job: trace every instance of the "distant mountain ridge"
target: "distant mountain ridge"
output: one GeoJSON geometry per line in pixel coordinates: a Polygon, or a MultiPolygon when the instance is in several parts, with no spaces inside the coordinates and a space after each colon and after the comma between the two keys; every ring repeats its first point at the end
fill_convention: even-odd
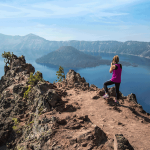
{"type": "Polygon", "coordinates": [[[79,51],[92,52],[103,52],[107,53],[124,54],[138,56],[144,57],[150,59],[150,42],[127,41],[126,42],[110,41],[79,41],[75,40],[65,41],[50,41],[43,38],[39,36],[33,34],[29,34],[25,36],[12,36],[8,35],[0,34],[0,50],[1,52],[8,51],[16,53],[20,55],[24,54],[24,56],[32,59],[36,59],[51,52],[56,50],[62,46],[71,46],[79,50],[79,51]]]}

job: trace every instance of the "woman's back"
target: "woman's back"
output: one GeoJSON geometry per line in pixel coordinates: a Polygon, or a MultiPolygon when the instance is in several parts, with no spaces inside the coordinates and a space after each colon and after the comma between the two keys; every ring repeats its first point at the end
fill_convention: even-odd
{"type": "Polygon", "coordinates": [[[122,82],[121,81],[121,78],[122,66],[121,64],[115,64],[116,67],[113,71],[113,72],[112,76],[111,81],[118,83],[122,82]]]}
{"type": "MultiPolygon", "coordinates": [[[[116,65],[115,70],[119,69],[118,68],[118,66],[116,64],[115,67],[116,65]]],[[[120,68],[122,69],[122,64],[120,64],[120,68]]]]}

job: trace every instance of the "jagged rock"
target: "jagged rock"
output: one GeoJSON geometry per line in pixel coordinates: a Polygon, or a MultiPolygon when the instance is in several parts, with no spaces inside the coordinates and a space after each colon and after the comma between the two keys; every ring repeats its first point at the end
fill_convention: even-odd
{"type": "MultiPolygon", "coordinates": [[[[23,100],[24,92],[28,89],[27,85],[29,78],[30,72],[34,73],[35,71],[34,67],[30,64],[27,64],[24,58],[24,56],[18,58],[16,55],[13,55],[9,69],[4,76],[1,77],[0,83],[0,90],[1,94],[0,101],[0,105],[3,111],[0,113],[0,117],[4,123],[2,126],[10,125],[5,121],[5,118],[10,116],[14,118],[17,115],[23,114],[27,109],[31,109],[34,113],[36,111],[38,115],[39,111],[37,111],[37,106],[41,107],[44,100],[43,101],[44,96],[42,97],[38,97],[38,100],[34,99],[35,97],[36,99],[35,94],[37,94],[36,96],[41,95],[44,93],[42,92],[46,93],[48,88],[49,89],[55,87],[55,86],[51,84],[41,83],[37,86],[37,92],[38,93],[33,93],[34,91],[33,87],[28,95],[30,99],[25,98],[23,100]],[[7,89],[7,90],[4,89],[8,88],[7,89]]],[[[11,124],[8,131],[7,129],[4,133],[2,128],[1,132],[0,141],[1,144],[6,142],[6,138],[10,142],[12,137],[8,138],[8,134],[14,132],[12,128],[13,124],[13,122],[11,119],[11,124]]],[[[49,96],[47,97],[54,100],[49,100],[49,103],[53,106],[54,106],[55,98],[55,93],[53,94],[49,91],[47,95],[49,96]],[[50,95],[52,94],[53,96],[50,95]]],[[[32,119],[33,117],[29,117],[28,124],[32,119]]],[[[42,78],[42,73],[40,75],[42,78]]],[[[57,101],[57,97],[56,95],[56,99],[57,101]]]]}
{"type": "MultiPolygon", "coordinates": [[[[112,150],[113,148],[111,139],[108,140],[108,135],[111,133],[106,134],[103,129],[98,126],[102,125],[103,128],[104,124],[94,125],[91,118],[86,115],[80,114],[79,116],[75,114],[72,117],[71,113],[76,113],[77,110],[81,108],[84,97],[81,98],[79,94],[85,93],[85,95],[90,93],[91,95],[85,97],[91,99],[97,99],[105,94],[104,89],[98,89],[95,85],[91,84],[90,87],[86,80],[73,70],[69,70],[66,77],[62,82],[58,82],[53,84],[45,80],[39,81],[34,85],[29,85],[28,80],[29,82],[30,73],[35,71],[34,67],[30,64],[26,63],[24,56],[18,57],[14,54],[11,60],[11,64],[9,69],[4,76],[1,77],[0,84],[0,146],[7,143],[7,148],[12,149],[34,149],[38,150],[45,149],[71,149],[75,148],[79,150],[80,149],[101,149],[103,150],[108,149],[112,150]],[[58,117],[61,113],[64,114],[68,114],[64,118],[58,117]],[[25,91],[29,90],[29,86],[31,87],[29,93],[24,97],[25,91]],[[71,90],[72,94],[67,94],[70,92],[66,90],[72,89],[70,88],[74,88],[74,90],[71,90]],[[72,96],[75,89],[75,95],[78,94],[77,98],[72,96]],[[97,95],[92,95],[96,90],[97,95]],[[69,99],[64,96],[70,96],[69,99]],[[52,115],[58,115],[57,117],[52,115]]],[[[109,88],[110,96],[116,96],[115,87],[111,87],[113,88],[109,88]]],[[[136,105],[134,106],[141,110],[137,112],[144,112],[141,107],[136,105]]],[[[100,113],[98,120],[94,120],[97,122],[103,118],[100,113]]],[[[116,124],[122,127],[127,125],[121,124],[122,121],[116,124]]],[[[137,110],[129,107],[135,115],[137,110]]],[[[149,122],[149,119],[145,117],[144,120],[149,122]]],[[[43,78],[42,73],[39,73],[40,77],[43,78]]],[[[120,91],[119,92],[122,98],[124,97],[120,91]]],[[[129,99],[135,99],[129,96],[128,95],[129,99]]],[[[84,105],[83,107],[83,114],[84,112],[84,105]]],[[[110,125],[108,121],[108,128],[110,125]]],[[[101,105],[99,108],[102,109],[101,105]]],[[[35,72],[35,77],[37,74],[35,72]]],[[[91,111],[91,107],[89,110],[91,111]]],[[[86,106],[90,107],[89,105],[86,106]]]]}
{"type": "Polygon", "coordinates": [[[93,99],[97,99],[101,97],[98,96],[94,96],[93,99]]]}
{"type": "Polygon", "coordinates": [[[83,83],[87,81],[84,79],[84,77],[81,78],[80,74],[75,72],[74,70],[69,70],[68,74],[67,72],[66,78],[67,82],[71,83],[75,84],[73,83],[78,83],[82,82],[83,83]]]}
{"type": "Polygon", "coordinates": [[[84,78],[84,77],[81,78],[80,74],[75,72],[74,70],[69,70],[69,71],[66,76],[66,79],[62,79],[64,80],[62,82],[58,82],[54,84],[59,88],[67,88],[65,89],[72,88],[79,88],[77,89],[85,90],[89,89],[89,83],[87,83],[85,79],[84,78]]]}
{"type": "Polygon", "coordinates": [[[88,148],[89,147],[93,148],[92,147],[100,145],[102,141],[106,141],[107,139],[106,134],[97,126],[93,124],[91,124],[91,125],[88,129],[88,130],[86,129],[82,129],[82,132],[78,131],[80,132],[76,132],[70,140],[70,144],[72,145],[76,143],[77,143],[81,144],[82,142],[82,146],[85,147],[89,144],[88,148]]]}
{"type": "Polygon", "coordinates": [[[102,90],[98,90],[98,95],[102,96],[106,93],[105,92],[102,88],[102,90]]]}
{"type": "Polygon", "coordinates": [[[93,84],[90,85],[90,90],[92,91],[96,91],[97,89],[97,87],[93,84]]]}
{"type": "Polygon", "coordinates": [[[57,93],[56,94],[55,90],[49,89],[46,95],[45,94],[46,98],[46,99],[51,106],[54,107],[58,101],[62,100],[61,99],[57,93]]]}
{"type": "Polygon", "coordinates": [[[9,69],[6,73],[4,77],[3,75],[1,78],[0,91],[1,92],[6,88],[16,83],[16,79],[18,84],[20,81],[27,80],[28,76],[29,78],[30,72],[34,72],[33,73],[35,72],[35,68],[30,64],[26,64],[26,62],[24,56],[18,58],[17,56],[13,54],[13,56],[12,56],[10,65],[9,69]],[[27,76],[25,75],[28,74],[27,76]],[[9,81],[8,79],[9,77],[9,81]]]}
{"type": "Polygon", "coordinates": [[[8,140],[10,135],[9,134],[11,133],[12,121],[9,119],[8,118],[6,122],[5,120],[5,122],[1,120],[0,127],[0,132],[1,130],[0,135],[0,145],[3,145],[4,142],[5,144],[8,140]]]}
{"type": "Polygon", "coordinates": [[[124,150],[129,149],[130,150],[134,150],[132,146],[131,146],[129,142],[123,135],[124,134],[115,134],[114,137],[114,150],[124,150]]]}
{"type": "Polygon", "coordinates": [[[130,94],[126,97],[130,100],[128,101],[132,101],[136,103],[137,105],[137,102],[136,95],[132,93],[130,94]]]}
{"type": "Polygon", "coordinates": [[[22,98],[24,96],[24,92],[29,88],[22,84],[17,84],[13,86],[13,93],[15,93],[21,96],[22,98]]]}
{"type": "Polygon", "coordinates": [[[13,54],[12,59],[12,61],[10,65],[10,70],[14,70],[15,73],[20,73],[18,72],[26,71],[26,74],[30,74],[30,72],[34,72],[33,73],[35,72],[35,68],[30,64],[26,63],[25,58],[22,54],[22,57],[17,57],[17,56],[13,54]]]}
{"type": "Polygon", "coordinates": [[[22,54],[22,57],[17,57],[17,56],[13,54],[12,56],[12,60],[10,61],[12,61],[10,67],[11,69],[17,67],[17,66],[21,66],[22,64],[26,64],[25,58],[22,54]]]}
{"type": "Polygon", "coordinates": [[[5,76],[7,72],[9,69],[10,69],[6,64],[4,67],[5,76]]]}

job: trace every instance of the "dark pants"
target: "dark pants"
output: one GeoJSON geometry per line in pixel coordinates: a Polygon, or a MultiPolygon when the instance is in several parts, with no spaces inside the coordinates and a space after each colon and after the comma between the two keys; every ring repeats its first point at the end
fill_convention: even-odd
{"type": "Polygon", "coordinates": [[[119,100],[119,91],[120,83],[112,82],[114,81],[108,80],[110,81],[106,81],[104,84],[104,86],[105,92],[109,92],[108,91],[107,85],[110,85],[115,84],[116,95],[116,99],[119,100]]]}

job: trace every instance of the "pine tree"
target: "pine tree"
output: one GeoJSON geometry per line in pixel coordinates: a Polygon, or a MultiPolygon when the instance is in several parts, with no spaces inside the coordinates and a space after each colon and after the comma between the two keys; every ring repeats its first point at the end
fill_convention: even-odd
{"type": "Polygon", "coordinates": [[[5,52],[4,50],[4,54],[3,52],[1,56],[4,58],[6,58],[6,60],[4,59],[5,64],[6,62],[6,67],[8,62],[9,66],[10,66],[11,60],[13,53],[12,51],[12,55],[10,52],[5,52]]]}
{"type": "MultiPolygon", "coordinates": [[[[57,82],[62,82],[62,80],[60,79],[65,78],[65,74],[63,75],[61,74],[65,72],[64,71],[63,67],[60,66],[59,69],[60,70],[56,72],[58,73],[56,74],[58,79],[60,80],[57,82]]],[[[56,81],[57,81],[57,80],[56,79],[56,81]]],[[[54,82],[55,84],[55,81],[54,82]]]]}

